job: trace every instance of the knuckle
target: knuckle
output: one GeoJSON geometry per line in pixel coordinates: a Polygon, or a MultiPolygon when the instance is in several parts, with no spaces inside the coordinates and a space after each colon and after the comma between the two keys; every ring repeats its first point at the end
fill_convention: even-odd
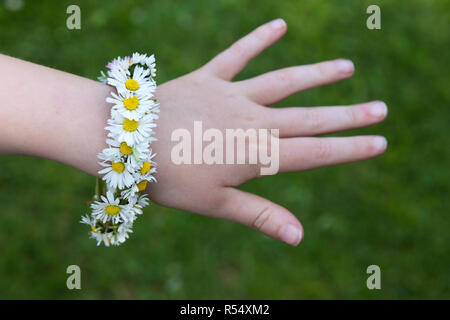
{"type": "Polygon", "coordinates": [[[330,143],[325,141],[319,140],[315,148],[314,153],[315,158],[321,161],[328,161],[331,157],[331,145],[330,143]]]}
{"type": "Polygon", "coordinates": [[[330,74],[330,70],[331,68],[329,63],[317,63],[313,68],[317,76],[317,78],[321,79],[325,79],[329,78],[330,74]]]}
{"type": "Polygon", "coordinates": [[[229,50],[230,50],[231,54],[239,57],[244,56],[247,50],[247,46],[244,40],[242,39],[241,39],[232,44],[229,50]]]}
{"type": "MultiPolygon", "coordinates": [[[[210,203],[204,203],[206,206],[208,210],[220,213],[226,212],[229,204],[232,199],[232,198],[229,193],[226,192],[226,190],[222,189],[216,191],[216,189],[212,188],[210,189],[209,190],[210,194],[209,196],[211,199],[210,203]]],[[[222,218],[226,218],[223,214],[222,218]]]]}
{"type": "Polygon", "coordinates": [[[274,214],[274,210],[273,206],[269,205],[261,209],[252,223],[252,227],[258,230],[261,231],[270,219],[270,217],[274,214]]]}
{"type": "Polygon", "coordinates": [[[282,70],[277,73],[277,80],[283,84],[284,85],[286,85],[292,83],[294,79],[294,70],[290,68],[288,68],[283,70],[282,70]]]}
{"type": "Polygon", "coordinates": [[[353,107],[346,107],[345,110],[345,114],[350,124],[351,123],[355,123],[359,121],[357,113],[358,110],[353,107]]]}
{"type": "Polygon", "coordinates": [[[324,123],[323,118],[323,114],[320,112],[316,110],[307,110],[305,117],[309,126],[312,131],[319,131],[324,128],[323,127],[324,123]]]}

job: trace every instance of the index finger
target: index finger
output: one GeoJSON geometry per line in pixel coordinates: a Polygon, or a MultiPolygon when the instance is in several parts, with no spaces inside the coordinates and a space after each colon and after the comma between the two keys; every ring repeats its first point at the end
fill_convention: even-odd
{"type": "Polygon", "coordinates": [[[247,64],[251,60],[258,55],[265,49],[281,38],[287,30],[287,25],[283,19],[276,19],[259,27],[233,44],[227,49],[219,54],[203,67],[225,80],[232,80],[247,64]]]}

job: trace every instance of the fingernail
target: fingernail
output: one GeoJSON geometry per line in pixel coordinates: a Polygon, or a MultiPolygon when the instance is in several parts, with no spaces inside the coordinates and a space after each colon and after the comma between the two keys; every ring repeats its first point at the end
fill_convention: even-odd
{"type": "Polygon", "coordinates": [[[383,102],[377,102],[371,105],[370,111],[373,117],[381,117],[386,115],[387,113],[387,105],[383,102]]]}
{"type": "Polygon", "coordinates": [[[281,228],[279,235],[281,240],[286,243],[294,246],[298,245],[302,238],[302,233],[301,229],[291,224],[287,224],[281,228]]]}
{"type": "Polygon", "coordinates": [[[354,65],[352,61],[344,59],[341,59],[337,61],[337,67],[340,72],[345,73],[349,73],[354,71],[354,65]]]}
{"type": "Polygon", "coordinates": [[[283,19],[279,18],[280,19],[277,19],[271,22],[271,24],[270,24],[272,28],[276,29],[280,29],[284,27],[285,25],[286,27],[286,23],[283,19]]]}
{"type": "Polygon", "coordinates": [[[373,141],[374,148],[377,150],[382,150],[386,149],[387,145],[387,141],[385,137],[378,136],[380,137],[375,137],[373,141]]]}

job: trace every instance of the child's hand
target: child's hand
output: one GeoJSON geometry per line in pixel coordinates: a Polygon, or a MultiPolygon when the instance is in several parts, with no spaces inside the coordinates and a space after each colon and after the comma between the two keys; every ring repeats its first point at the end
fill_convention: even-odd
{"type": "Polygon", "coordinates": [[[383,137],[369,136],[334,138],[315,138],[316,135],[367,126],[382,121],[387,113],[385,103],[373,102],[350,106],[305,108],[297,107],[276,109],[267,107],[297,92],[348,78],[353,74],[354,68],[350,61],[340,59],[311,65],[297,66],[270,72],[251,79],[235,82],[230,82],[246,65],[249,61],[275,42],[286,32],[286,24],[280,19],[263,25],[231,46],[200,69],[158,87],[157,96],[161,105],[161,112],[156,135],[159,140],[152,145],[157,155],[156,160],[158,164],[157,183],[149,186],[150,198],[162,205],[238,222],[252,227],[272,237],[296,246],[303,237],[303,229],[296,217],[286,209],[261,197],[238,190],[234,187],[260,175],[260,165],[221,165],[191,164],[175,165],[171,159],[171,149],[177,143],[171,141],[171,133],[178,128],[185,128],[193,132],[194,121],[202,121],[203,129],[216,128],[224,132],[226,128],[258,129],[278,128],[280,135],[280,171],[300,171],[329,165],[366,159],[379,155],[385,151],[386,141],[383,137]]]}
{"type": "MultiPolygon", "coordinates": [[[[260,27],[234,44],[200,69],[158,87],[156,94],[162,107],[155,136],[160,140],[152,143],[158,167],[157,182],[148,187],[150,198],[163,205],[238,222],[255,228],[272,237],[293,245],[297,245],[303,235],[302,227],[294,215],[278,205],[257,196],[233,188],[260,175],[260,165],[187,165],[176,165],[171,159],[172,148],[178,143],[171,140],[172,131],[179,128],[193,129],[194,121],[202,121],[203,131],[209,128],[224,129],[279,129],[279,171],[299,171],[329,165],[366,159],[382,154],[386,147],[386,139],[379,137],[313,138],[317,135],[365,126],[384,120],[387,112],[384,103],[374,102],[351,106],[337,107],[303,108],[299,107],[272,109],[268,106],[296,92],[347,78],[353,74],[353,64],[347,60],[338,60],[288,68],[272,72],[244,81],[230,82],[249,61],[280,38],[287,31],[283,20],[276,20],[260,27]]],[[[0,153],[31,155],[58,161],[95,175],[103,168],[98,163],[97,155],[105,146],[106,133],[104,129],[112,107],[104,101],[111,91],[111,87],[88,79],[5,56],[0,54],[0,118],[3,122],[0,128],[0,153]]]]}

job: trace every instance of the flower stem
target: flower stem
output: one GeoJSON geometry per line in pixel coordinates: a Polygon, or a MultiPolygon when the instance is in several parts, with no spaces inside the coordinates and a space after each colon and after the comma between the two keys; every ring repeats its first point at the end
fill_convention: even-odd
{"type": "Polygon", "coordinates": [[[100,200],[101,195],[103,195],[103,180],[100,178],[96,178],[96,192],[97,200],[100,200]]]}

